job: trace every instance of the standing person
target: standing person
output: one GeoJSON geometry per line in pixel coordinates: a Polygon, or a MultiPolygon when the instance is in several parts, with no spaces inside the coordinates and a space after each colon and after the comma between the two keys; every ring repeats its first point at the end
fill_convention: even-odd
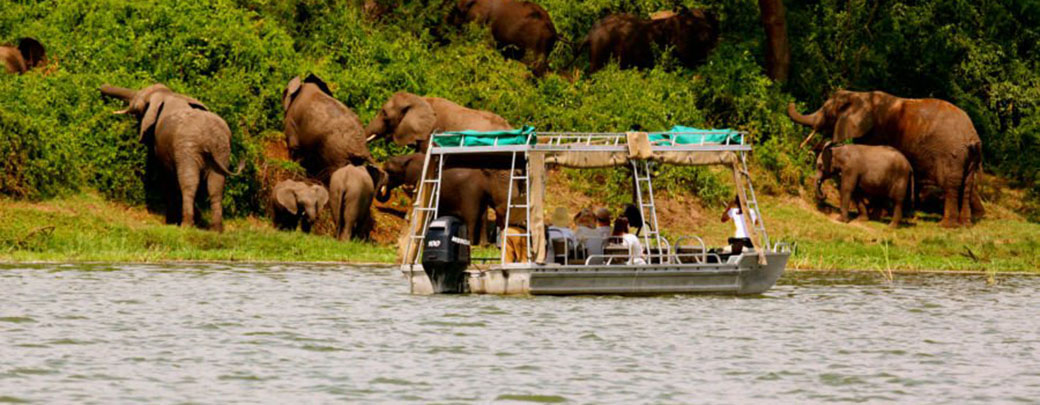
{"type": "MultiPolygon", "coordinates": [[[[749,237],[747,226],[744,219],[738,195],[734,200],[729,203],[721,218],[721,222],[733,221],[735,228],[734,236],[729,238],[728,242],[731,246],[731,253],[735,255],[740,255],[744,247],[752,248],[754,247],[749,237]]],[[[748,212],[753,222],[757,222],[757,218],[753,210],[748,212]]]]}
{"type": "Polygon", "coordinates": [[[638,237],[629,232],[629,225],[626,217],[620,216],[615,220],[612,235],[621,239],[621,243],[623,247],[627,248],[629,257],[627,264],[646,264],[645,257],[641,243],[638,237]]]}

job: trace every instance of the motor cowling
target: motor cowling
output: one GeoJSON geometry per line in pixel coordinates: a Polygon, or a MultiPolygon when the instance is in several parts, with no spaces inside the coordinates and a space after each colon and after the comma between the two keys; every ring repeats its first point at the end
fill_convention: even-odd
{"type": "Polygon", "coordinates": [[[422,256],[422,265],[432,285],[434,293],[465,293],[466,279],[466,270],[470,263],[470,241],[467,234],[467,228],[461,220],[452,216],[444,216],[436,219],[428,226],[424,241],[424,248],[422,256]]]}

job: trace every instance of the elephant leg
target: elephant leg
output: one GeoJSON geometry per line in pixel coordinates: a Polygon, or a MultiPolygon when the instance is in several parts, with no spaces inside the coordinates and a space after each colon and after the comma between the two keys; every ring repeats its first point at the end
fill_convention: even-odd
{"type": "Polygon", "coordinates": [[[889,227],[894,229],[898,227],[902,219],[903,203],[904,205],[903,199],[897,199],[893,198],[893,208],[892,219],[889,225],[889,227]]]}
{"type": "Polygon", "coordinates": [[[862,196],[858,196],[854,198],[856,202],[856,207],[858,212],[857,221],[867,221],[868,219],[872,219],[867,206],[866,201],[866,197],[862,196]]]}
{"type": "Polygon", "coordinates": [[[194,201],[200,180],[200,169],[192,161],[177,165],[177,172],[178,184],[181,196],[181,213],[182,211],[180,226],[185,227],[194,225],[194,201]]]}
{"type": "Polygon", "coordinates": [[[222,199],[226,180],[225,176],[211,169],[207,175],[207,191],[209,198],[211,212],[212,222],[211,228],[219,232],[223,232],[222,217],[222,199]]]}
{"type": "Polygon", "coordinates": [[[958,202],[960,196],[957,187],[946,187],[944,190],[944,214],[940,224],[942,227],[951,228],[958,226],[959,207],[958,202]]]}
{"type": "Polygon", "coordinates": [[[970,203],[972,219],[981,219],[985,214],[985,209],[982,203],[981,197],[978,191],[979,186],[978,181],[980,177],[979,173],[974,173],[972,183],[970,203]]]}
{"type": "Polygon", "coordinates": [[[972,226],[972,202],[974,198],[975,190],[975,186],[974,182],[976,175],[973,173],[966,177],[961,192],[959,222],[963,226],[972,226]]]}
{"type": "Polygon", "coordinates": [[[312,223],[308,219],[304,218],[300,220],[300,227],[302,232],[306,233],[310,233],[311,231],[312,223]]]}
{"type": "Polygon", "coordinates": [[[359,199],[356,195],[351,198],[349,194],[345,202],[344,200],[345,209],[343,215],[343,229],[338,236],[340,240],[345,240],[352,239],[356,237],[359,215],[359,199]]]}
{"type": "Polygon", "coordinates": [[[343,232],[343,215],[344,193],[341,191],[335,189],[335,193],[331,198],[331,208],[336,238],[341,240],[341,235],[343,232]]]}
{"type": "Polygon", "coordinates": [[[856,182],[856,178],[852,176],[844,176],[841,182],[840,199],[840,204],[841,222],[849,222],[849,207],[853,202],[852,200],[856,182]]]}

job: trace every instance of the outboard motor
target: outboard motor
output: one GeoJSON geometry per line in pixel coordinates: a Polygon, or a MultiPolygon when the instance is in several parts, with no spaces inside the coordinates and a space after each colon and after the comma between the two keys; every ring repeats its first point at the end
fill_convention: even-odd
{"type": "Polygon", "coordinates": [[[425,246],[422,257],[422,265],[431,282],[434,293],[463,293],[466,282],[466,270],[470,263],[470,241],[467,235],[467,228],[461,220],[452,216],[444,216],[436,219],[430,223],[425,236],[425,246]]]}

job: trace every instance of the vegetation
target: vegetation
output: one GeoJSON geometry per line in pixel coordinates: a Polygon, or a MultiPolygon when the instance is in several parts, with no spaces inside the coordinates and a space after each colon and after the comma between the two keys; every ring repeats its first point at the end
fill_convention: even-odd
{"type": "MultiPolygon", "coordinates": [[[[22,76],[0,74],[0,196],[20,199],[83,202],[74,194],[96,190],[107,202],[137,206],[145,202],[145,147],[136,142],[135,120],[110,114],[121,105],[101,98],[96,88],[104,83],[138,88],[157,81],[202,100],[231,125],[233,161],[247,160],[246,172],[230,180],[224,199],[226,216],[236,218],[224,244],[237,240],[235,228],[248,230],[249,216],[263,215],[268,183],[296,165],[278,159],[269,150],[281,142],[281,94],[290,77],[312,71],[327,80],[337,97],[368,121],[393,92],[403,91],[447,97],[465,105],[497,112],[515,124],[530,124],[542,130],[595,130],[662,129],[677,124],[745,129],[756,146],[753,169],[760,193],[778,196],[804,195],[812,157],[796,147],[805,130],[794,125],[783,112],[787,102],[800,101],[803,110],[816,107],[833,88],[880,89],[905,97],[942,97],[969,111],[984,141],[986,170],[1009,180],[998,184],[1029,189],[1025,201],[1014,208],[1036,222],[1040,213],[1040,2],[1025,0],[982,2],[947,0],[868,2],[786,1],[792,60],[790,80],[781,85],[762,74],[764,37],[756,3],[748,0],[679,1],[687,6],[713,8],[721,20],[722,41],[705,65],[689,71],[664,56],[656,69],[623,72],[611,67],[591,76],[569,66],[575,45],[598,19],[614,11],[644,15],[676,5],[676,0],[536,0],[550,12],[563,39],[551,58],[556,73],[535,81],[521,63],[504,60],[493,48],[487,32],[476,27],[460,31],[441,25],[447,1],[407,2],[377,17],[364,15],[359,0],[226,0],[182,1],[53,0],[37,2],[7,2],[0,17],[0,43],[31,35],[46,45],[51,64],[22,76]]],[[[661,168],[657,171],[658,187],[672,194],[694,193],[706,205],[719,205],[731,195],[725,175],[700,168],[661,168]]],[[[630,186],[624,174],[613,171],[568,172],[576,189],[599,183],[605,187],[584,191],[613,203],[630,186]]],[[[219,237],[191,230],[180,237],[166,229],[156,233],[170,238],[219,237]]],[[[988,202],[1002,204],[1003,191],[991,186],[983,190],[988,202]]],[[[382,142],[373,149],[378,159],[401,151],[382,142]]],[[[183,254],[171,246],[170,258],[187,258],[198,252],[185,243],[183,254]]],[[[55,244],[54,258],[68,251],[55,244]]],[[[573,67],[581,68],[586,62],[579,57],[573,67]]]]}

